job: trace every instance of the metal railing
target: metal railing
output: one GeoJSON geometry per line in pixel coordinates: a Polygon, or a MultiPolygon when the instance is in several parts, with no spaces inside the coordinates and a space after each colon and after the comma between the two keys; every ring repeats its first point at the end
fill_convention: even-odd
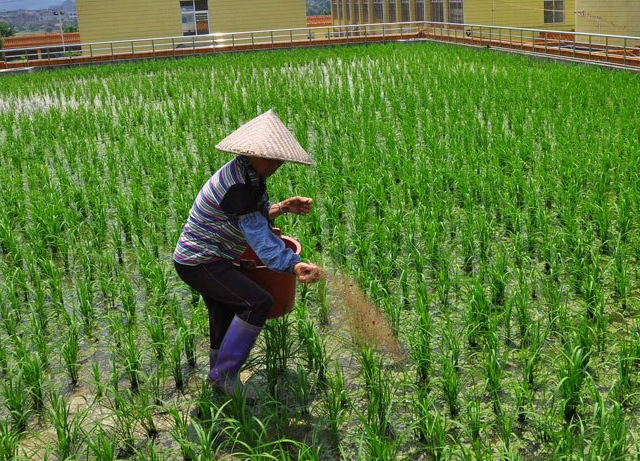
{"type": "Polygon", "coordinates": [[[612,66],[636,69],[640,69],[640,37],[632,36],[553,30],[470,24],[459,25],[448,23],[426,23],[423,29],[423,37],[431,40],[463,43],[483,47],[496,48],[542,55],[550,55],[569,60],[593,62],[612,66]]]}
{"type": "Polygon", "coordinates": [[[554,55],[566,59],[603,62],[611,65],[640,68],[640,37],[497,26],[427,22],[416,22],[378,23],[265,30],[201,35],[83,43],[64,48],[58,45],[0,50],[0,68],[15,68],[37,66],[50,66],[122,60],[271,48],[279,48],[335,44],[423,39],[424,40],[451,42],[473,46],[507,49],[522,52],[554,55]]]}

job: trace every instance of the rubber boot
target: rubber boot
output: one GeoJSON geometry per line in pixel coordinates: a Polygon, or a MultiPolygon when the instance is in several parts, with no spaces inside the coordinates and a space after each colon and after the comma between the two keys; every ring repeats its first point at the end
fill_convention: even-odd
{"type": "Polygon", "coordinates": [[[233,396],[239,394],[244,394],[244,387],[239,377],[239,373],[240,369],[247,359],[262,328],[257,326],[252,325],[242,320],[235,315],[224,337],[220,347],[215,365],[211,370],[209,374],[209,379],[213,385],[228,396],[233,396]]]}

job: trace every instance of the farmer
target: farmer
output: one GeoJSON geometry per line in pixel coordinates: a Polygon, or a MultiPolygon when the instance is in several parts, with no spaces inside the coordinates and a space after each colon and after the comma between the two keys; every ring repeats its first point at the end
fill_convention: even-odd
{"type": "Polygon", "coordinates": [[[196,198],[173,255],[176,271],[183,281],[201,294],[208,308],[210,341],[210,371],[208,377],[213,385],[227,395],[245,391],[239,377],[239,371],[249,355],[272,307],[273,299],[268,292],[235,269],[232,263],[250,246],[268,268],[276,271],[293,273],[299,282],[308,283],[319,280],[320,270],[316,265],[305,263],[271,231],[271,223],[277,217],[287,213],[306,215],[312,210],[312,199],[295,196],[273,205],[269,201],[265,181],[286,161],[312,165],[312,160],[274,113],[270,110],[241,127],[218,144],[217,149],[239,155],[219,169],[205,184],[196,198]]]}

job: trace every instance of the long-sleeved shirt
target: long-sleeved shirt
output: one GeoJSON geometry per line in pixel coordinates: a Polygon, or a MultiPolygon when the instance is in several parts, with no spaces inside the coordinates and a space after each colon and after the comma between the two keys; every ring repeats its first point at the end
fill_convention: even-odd
{"type": "Polygon", "coordinates": [[[195,200],[174,252],[173,257],[176,262],[187,265],[196,265],[222,259],[237,259],[245,250],[249,244],[262,261],[271,269],[286,272],[292,271],[293,267],[301,259],[290,249],[285,247],[283,242],[271,232],[268,220],[269,200],[264,179],[259,176],[246,157],[238,156],[219,169],[202,188],[195,200]]]}
{"type": "Polygon", "coordinates": [[[300,260],[300,256],[294,253],[291,249],[287,248],[282,240],[272,232],[267,218],[259,212],[253,212],[248,214],[241,216],[239,220],[239,225],[245,236],[249,245],[268,268],[282,272],[293,272],[293,268],[300,260]]]}

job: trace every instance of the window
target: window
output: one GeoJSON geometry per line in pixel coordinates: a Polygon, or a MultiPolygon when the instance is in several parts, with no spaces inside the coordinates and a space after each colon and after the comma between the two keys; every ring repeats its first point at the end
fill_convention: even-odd
{"type": "Polygon", "coordinates": [[[397,21],[396,14],[396,1],[394,0],[390,0],[389,3],[389,18],[388,22],[395,22],[397,21]]]}
{"type": "Polygon", "coordinates": [[[184,36],[201,35],[209,34],[209,17],[208,4],[207,0],[201,1],[188,0],[190,1],[180,1],[181,16],[182,22],[182,30],[184,36]]]}
{"type": "Polygon", "coordinates": [[[337,20],[338,16],[338,11],[337,0],[333,0],[332,5],[332,18],[335,22],[337,20]]]}
{"type": "Polygon", "coordinates": [[[353,12],[354,24],[358,24],[360,21],[359,1],[357,0],[354,1],[353,12]]]}
{"type": "Polygon", "coordinates": [[[410,5],[409,0],[402,0],[401,7],[401,22],[409,22],[410,20],[410,5]]]}
{"type": "Polygon", "coordinates": [[[564,0],[544,0],[544,24],[561,23],[565,23],[565,15],[564,8],[565,10],[564,0]]]}
{"type": "Polygon", "coordinates": [[[362,3],[362,11],[363,21],[364,23],[368,23],[369,21],[369,1],[367,0],[363,0],[362,3]]]}
{"type": "Polygon", "coordinates": [[[343,3],[344,0],[337,0],[338,10],[338,17],[340,21],[343,21],[344,18],[343,3]]]}
{"type": "Polygon", "coordinates": [[[351,16],[350,1],[348,0],[346,0],[345,5],[346,3],[346,20],[347,24],[351,24],[351,16]]]}
{"type": "Polygon", "coordinates": [[[430,20],[434,22],[444,22],[444,5],[443,0],[431,0],[431,16],[430,20]]]}
{"type": "Polygon", "coordinates": [[[449,23],[463,23],[463,0],[449,0],[449,23]]]}
{"type": "Polygon", "coordinates": [[[384,7],[383,0],[374,0],[373,3],[373,22],[376,23],[380,23],[384,21],[384,7]]]}
{"type": "Polygon", "coordinates": [[[425,11],[425,0],[416,0],[416,16],[415,20],[418,21],[424,21],[426,20],[425,11]]]}

